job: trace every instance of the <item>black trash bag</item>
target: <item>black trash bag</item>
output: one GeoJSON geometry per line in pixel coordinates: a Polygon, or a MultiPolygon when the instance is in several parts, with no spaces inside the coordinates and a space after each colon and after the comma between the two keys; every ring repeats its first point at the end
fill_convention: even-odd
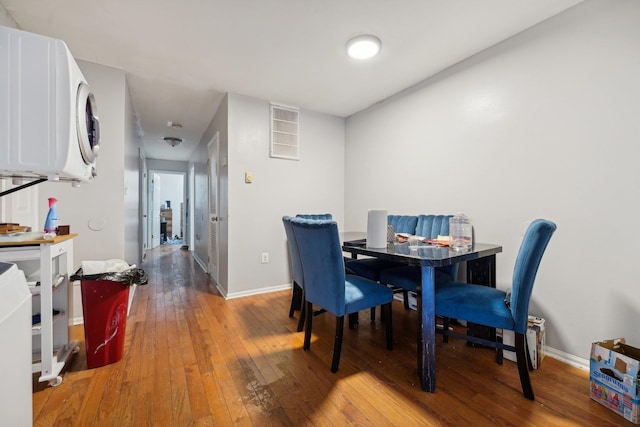
{"type": "Polygon", "coordinates": [[[141,268],[133,268],[123,272],[108,272],[88,275],[84,275],[81,267],[78,271],[69,278],[73,281],[78,280],[99,281],[97,280],[109,281],[131,286],[132,285],[144,285],[148,283],[148,274],[141,268]]]}

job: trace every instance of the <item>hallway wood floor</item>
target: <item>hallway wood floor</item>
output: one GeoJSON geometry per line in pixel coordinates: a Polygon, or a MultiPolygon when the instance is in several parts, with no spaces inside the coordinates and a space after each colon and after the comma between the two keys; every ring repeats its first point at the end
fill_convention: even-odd
{"type": "Polygon", "coordinates": [[[437,339],[437,393],[423,393],[417,383],[415,342],[417,321],[414,311],[405,311],[401,303],[394,303],[394,351],[386,351],[383,324],[368,321],[368,312],[361,312],[359,328],[345,331],[340,369],[335,375],[329,371],[336,318],[326,313],[314,319],[314,335],[310,351],[302,351],[303,333],[296,333],[297,317],[288,318],[289,290],[225,301],[189,254],[175,245],[164,245],[151,251],[143,267],[151,279],[148,285],[137,288],[127,325],[124,356],[119,362],[91,370],[87,369],[82,326],[73,327],[73,336],[80,340],[81,351],[70,361],[62,384],[54,388],[34,381],[33,406],[34,426],[304,426],[405,426],[409,425],[494,426],[608,426],[633,425],[589,398],[588,372],[573,368],[547,357],[531,377],[537,401],[529,401],[522,396],[515,363],[505,360],[503,367],[496,364],[492,350],[467,347],[463,341],[452,339],[446,345],[437,339]]]}

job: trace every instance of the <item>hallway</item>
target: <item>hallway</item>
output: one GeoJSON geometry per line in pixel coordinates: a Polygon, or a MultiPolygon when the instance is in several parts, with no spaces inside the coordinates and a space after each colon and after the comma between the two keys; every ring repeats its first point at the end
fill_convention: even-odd
{"type": "Polygon", "coordinates": [[[404,310],[400,301],[394,304],[394,351],[386,351],[383,325],[378,321],[370,324],[367,311],[360,313],[360,326],[355,330],[346,329],[340,369],[335,375],[329,372],[336,318],[327,314],[315,318],[311,350],[302,351],[303,333],[296,333],[297,317],[288,318],[289,290],[224,301],[187,250],[181,250],[179,245],[162,245],[150,252],[143,267],[149,276],[149,284],[137,288],[127,325],[124,355],[119,362],[91,370],[87,370],[82,326],[73,326],[73,334],[80,342],[81,351],[72,358],[61,385],[54,388],[35,382],[33,398],[34,426],[200,426],[399,425],[619,425],[625,420],[588,398],[588,374],[549,358],[545,359],[540,370],[531,373],[537,400],[532,402],[522,398],[516,366],[507,360],[503,366],[496,365],[493,353],[486,349],[471,349],[456,339],[437,346],[438,388],[436,394],[424,393],[416,383],[415,336],[416,312],[404,310]]]}

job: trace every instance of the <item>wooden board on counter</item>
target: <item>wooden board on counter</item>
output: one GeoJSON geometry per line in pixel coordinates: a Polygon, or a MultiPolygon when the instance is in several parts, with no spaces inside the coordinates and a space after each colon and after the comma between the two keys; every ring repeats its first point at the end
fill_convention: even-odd
{"type": "Polygon", "coordinates": [[[71,233],[67,235],[59,235],[51,239],[36,239],[20,241],[0,241],[0,247],[28,246],[31,246],[43,244],[49,244],[58,243],[70,239],[77,237],[78,233],[71,233]]]}

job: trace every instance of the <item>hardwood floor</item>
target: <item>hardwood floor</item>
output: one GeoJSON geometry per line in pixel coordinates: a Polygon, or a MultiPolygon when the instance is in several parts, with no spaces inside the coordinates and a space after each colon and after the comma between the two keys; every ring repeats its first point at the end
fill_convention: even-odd
{"type": "Polygon", "coordinates": [[[634,425],[589,398],[588,373],[547,357],[531,376],[537,401],[529,401],[522,396],[515,363],[506,360],[502,366],[496,364],[492,350],[467,347],[463,341],[452,339],[446,345],[437,339],[437,393],[423,393],[417,383],[415,342],[416,312],[404,310],[402,303],[394,303],[394,351],[385,349],[384,326],[378,321],[369,323],[368,312],[361,312],[359,328],[345,331],[340,370],[333,375],[330,371],[335,318],[327,313],[314,318],[314,334],[310,351],[302,351],[303,333],[296,333],[297,317],[288,318],[289,290],[225,301],[189,254],[175,245],[164,245],[152,251],[143,266],[150,278],[149,285],[138,287],[127,325],[124,355],[119,362],[91,370],[87,369],[82,326],[72,328],[74,337],[79,338],[81,350],[70,362],[62,384],[52,388],[34,381],[33,410],[35,426],[247,426],[352,425],[365,426],[448,425],[581,426],[634,425]]]}

